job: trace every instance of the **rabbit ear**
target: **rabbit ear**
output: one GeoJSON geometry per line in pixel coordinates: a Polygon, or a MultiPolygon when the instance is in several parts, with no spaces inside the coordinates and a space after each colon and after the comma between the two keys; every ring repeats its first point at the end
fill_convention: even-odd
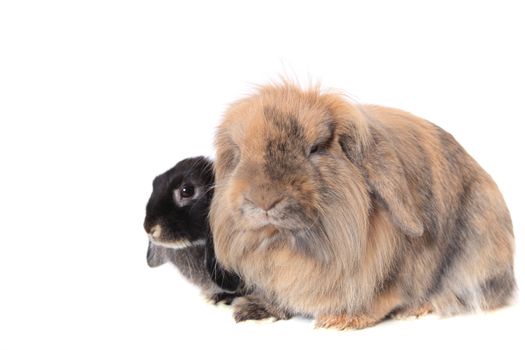
{"type": "Polygon", "coordinates": [[[154,245],[153,243],[149,242],[148,246],[147,255],[147,260],[148,266],[152,268],[160,266],[166,263],[168,260],[167,248],[160,246],[154,245]]]}
{"type": "Polygon", "coordinates": [[[388,211],[394,224],[405,234],[409,236],[416,237],[422,236],[424,229],[412,196],[410,192],[403,166],[393,146],[376,133],[372,133],[372,141],[361,154],[353,150],[360,150],[364,149],[355,145],[355,138],[351,136],[342,136],[340,139],[341,147],[348,158],[362,168],[370,191],[373,195],[388,211]]]}

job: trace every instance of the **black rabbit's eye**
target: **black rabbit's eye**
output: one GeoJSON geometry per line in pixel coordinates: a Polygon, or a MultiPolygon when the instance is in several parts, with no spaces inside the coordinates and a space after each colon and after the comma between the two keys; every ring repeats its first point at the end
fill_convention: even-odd
{"type": "Polygon", "coordinates": [[[187,184],[182,184],[178,187],[174,189],[173,194],[173,200],[177,207],[184,207],[193,203],[199,199],[203,191],[201,186],[195,186],[190,183],[185,183],[187,184]]]}
{"type": "Polygon", "coordinates": [[[180,189],[180,196],[183,198],[188,198],[193,197],[193,196],[195,193],[195,188],[191,185],[183,185],[180,189]]]}

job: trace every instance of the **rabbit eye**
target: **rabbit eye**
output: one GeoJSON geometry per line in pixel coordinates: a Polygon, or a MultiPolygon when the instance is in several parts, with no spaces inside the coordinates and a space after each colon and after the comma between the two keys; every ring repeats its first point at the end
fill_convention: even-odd
{"type": "Polygon", "coordinates": [[[320,153],[321,149],[321,145],[319,144],[315,144],[317,145],[314,145],[309,149],[307,153],[307,157],[311,157],[319,153],[320,153]]]}
{"type": "Polygon", "coordinates": [[[190,184],[184,184],[177,188],[173,192],[173,197],[175,204],[179,207],[183,207],[189,205],[193,203],[200,197],[203,192],[201,187],[196,187],[190,184]]]}
{"type": "Polygon", "coordinates": [[[319,150],[319,145],[314,145],[316,146],[311,147],[310,151],[310,155],[317,153],[319,150]]]}
{"type": "Polygon", "coordinates": [[[180,189],[180,196],[183,198],[192,198],[195,192],[195,188],[191,185],[183,185],[180,189]]]}

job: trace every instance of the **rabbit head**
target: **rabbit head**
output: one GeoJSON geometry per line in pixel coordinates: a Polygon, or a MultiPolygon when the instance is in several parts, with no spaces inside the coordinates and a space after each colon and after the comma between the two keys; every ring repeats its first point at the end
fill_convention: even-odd
{"type": "Polygon", "coordinates": [[[203,157],[184,159],[169,170],[155,178],[153,182],[153,190],[146,207],[146,216],[144,222],[144,228],[151,242],[159,246],[174,249],[187,247],[195,245],[203,245],[209,233],[208,222],[208,213],[213,192],[212,188],[214,179],[212,162],[203,157]]]}
{"type": "Polygon", "coordinates": [[[334,263],[340,250],[352,252],[352,258],[346,260],[356,264],[365,247],[371,193],[379,197],[389,209],[393,221],[397,223],[401,232],[413,236],[422,235],[422,227],[414,209],[402,176],[398,158],[385,146],[379,146],[384,165],[366,156],[374,141],[374,136],[363,113],[338,94],[322,94],[316,89],[304,91],[292,85],[262,87],[258,94],[235,103],[229,110],[217,133],[217,199],[212,207],[211,218],[216,244],[217,254],[226,266],[235,264],[236,256],[245,250],[263,246],[284,245],[295,251],[304,253],[322,262],[334,263]]]}

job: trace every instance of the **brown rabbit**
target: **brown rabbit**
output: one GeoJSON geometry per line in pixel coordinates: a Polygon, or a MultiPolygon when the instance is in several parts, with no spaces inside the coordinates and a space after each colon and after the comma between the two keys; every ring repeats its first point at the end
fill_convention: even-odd
{"type": "MultiPolygon", "coordinates": [[[[450,134],[429,122],[399,110],[377,106],[353,104],[337,93],[321,93],[318,89],[302,90],[290,83],[261,87],[257,94],[236,102],[227,112],[217,134],[216,185],[210,216],[217,258],[227,268],[240,274],[247,284],[256,288],[262,298],[281,310],[316,318],[318,327],[361,328],[375,324],[390,315],[399,317],[434,312],[445,315],[476,310],[494,309],[510,303],[515,290],[513,267],[514,240],[510,216],[502,196],[493,180],[466,152],[450,134]]],[[[237,304],[236,319],[249,318],[250,301],[237,304]]]]}

